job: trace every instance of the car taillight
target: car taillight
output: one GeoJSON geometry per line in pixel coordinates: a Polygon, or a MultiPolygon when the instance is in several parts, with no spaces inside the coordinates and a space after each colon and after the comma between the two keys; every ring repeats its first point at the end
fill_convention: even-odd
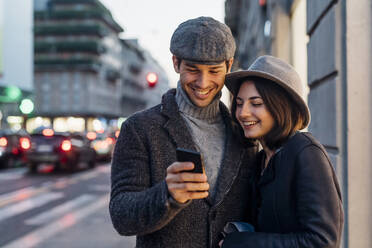
{"type": "Polygon", "coordinates": [[[114,139],[110,137],[108,137],[107,139],[106,137],[106,142],[109,144],[113,144],[114,143],[114,139]]]}
{"type": "Polygon", "coordinates": [[[43,135],[46,136],[53,136],[54,135],[54,131],[51,129],[44,129],[42,132],[43,135]]]}
{"type": "Polygon", "coordinates": [[[20,151],[19,150],[17,147],[13,147],[12,150],[12,154],[17,155],[18,155],[20,151]]]}
{"type": "Polygon", "coordinates": [[[69,140],[64,140],[61,145],[61,149],[66,152],[71,150],[71,141],[69,140]]]}
{"type": "Polygon", "coordinates": [[[0,140],[0,146],[3,147],[7,146],[8,142],[6,137],[1,137],[0,140]]]}
{"type": "Polygon", "coordinates": [[[86,137],[90,140],[95,140],[97,136],[95,132],[88,132],[86,135],[86,137]]]}
{"type": "Polygon", "coordinates": [[[31,145],[30,140],[26,137],[21,137],[19,140],[21,148],[24,150],[26,150],[30,149],[31,145]]]}

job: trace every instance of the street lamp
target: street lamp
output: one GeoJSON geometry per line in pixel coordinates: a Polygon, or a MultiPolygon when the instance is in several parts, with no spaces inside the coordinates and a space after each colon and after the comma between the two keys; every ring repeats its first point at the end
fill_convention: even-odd
{"type": "Polygon", "coordinates": [[[33,101],[27,98],[26,98],[22,100],[20,105],[19,108],[22,113],[28,115],[26,114],[30,114],[34,109],[34,105],[33,101]]]}

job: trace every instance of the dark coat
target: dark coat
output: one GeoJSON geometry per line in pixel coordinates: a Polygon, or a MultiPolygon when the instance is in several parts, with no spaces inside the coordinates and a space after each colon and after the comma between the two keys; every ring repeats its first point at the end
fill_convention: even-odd
{"type": "Polygon", "coordinates": [[[122,235],[137,235],[137,247],[189,247],[196,248],[217,247],[219,234],[226,222],[246,219],[249,196],[249,181],[252,177],[253,162],[248,161],[256,155],[256,148],[244,148],[231,133],[231,120],[228,111],[224,105],[220,102],[220,108],[226,127],[226,139],[225,150],[217,185],[217,189],[214,201],[209,197],[205,199],[195,200],[188,204],[179,204],[174,200],[170,200],[165,180],[167,167],[176,161],[176,148],[196,149],[184,120],[179,113],[175,98],[175,90],[171,90],[163,96],[162,103],[148,110],[134,114],[123,123],[113,156],[111,179],[112,183],[110,206],[111,219],[116,230],[122,235]]]}
{"type": "Polygon", "coordinates": [[[272,157],[262,177],[257,173],[255,196],[256,204],[253,213],[256,217],[256,233],[235,232],[227,236],[224,242],[223,248],[251,248],[335,248],[340,246],[341,236],[344,221],[342,203],[340,190],[335,173],[325,150],[309,133],[297,133],[272,157]]]}

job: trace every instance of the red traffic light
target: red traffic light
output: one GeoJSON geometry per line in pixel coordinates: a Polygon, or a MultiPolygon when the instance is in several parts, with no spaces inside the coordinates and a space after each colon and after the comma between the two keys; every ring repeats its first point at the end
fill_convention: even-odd
{"type": "Polygon", "coordinates": [[[151,72],[147,74],[146,79],[148,83],[148,85],[151,89],[153,87],[157,84],[158,80],[158,77],[156,73],[151,72]]]}

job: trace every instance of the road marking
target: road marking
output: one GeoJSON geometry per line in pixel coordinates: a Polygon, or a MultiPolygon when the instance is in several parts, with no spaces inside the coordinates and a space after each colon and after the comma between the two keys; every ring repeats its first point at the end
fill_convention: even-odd
{"type": "Polygon", "coordinates": [[[31,186],[29,187],[23,188],[19,190],[7,193],[6,194],[0,195],[0,202],[1,202],[8,199],[13,198],[17,198],[15,197],[22,198],[22,196],[26,196],[30,194],[31,192],[35,191],[35,187],[31,186]]]}
{"type": "Polygon", "coordinates": [[[14,216],[30,210],[41,206],[50,202],[54,200],[62,198],[64,194],[60,192],[51,192],[29,199],[28,199],[19,203],[14,204],[4,208],[0,210],[0,221],[14,216]]]}
{"type": "Polygon", "coordinates": [[[110,192],[110,188],[111,189],[109,184],[97,184],[99,185],[94,185],[90,186],[90,190],[91,189],[98,192],[110,192]]]}
{"type": "Polygon", "coordinates": [[[0,196],[0,208],[1,208],[12,203],[18,202],[21,201],[26,200],[34,196],[38,195],[47,191],[49,186],[45,186],[37,188],[32,186],[23,189],[8,193],[0,196]]]}
{"type": "Polygon", "coordinates": [[[75,184],[81,181],[88,180],[97,176],[101,173],[107,173],[110,171],[110,167],[103,169],[101,165],[94,170],[81,173],[74,175],[70,177],[64,177],[59,179],[55,182],[48,182],[44,183],[39,187],[30,187],[6,194],[0,195],[0,208],[13,203],[24,200],[40,194],[50,191],[54,189],[59,189],[66,188],[67,186],[75,184]],[[28,189],[25,191],[23,190],[28,189]]]}
{"type": "Polygon", "coordinates": [[[14,180],[22,178],[27,171],[29,169],[25,168],[12,168],[14,169],[9,169],[0,173],[0,180],[14,180]]]}
{"type": "Polygon", "coordinates": [[[88,203],[93,201],[96,197],[92,195],[88,194],[84,194],[84,195],[78,197],[74,199],[56,207],[29,219],[28,219],[24,222],[28,225],[39,225],[49,223],[54,220],[58,218],[58,217],[66,214],[70,211],[74,209],[76,209],[88,203]]]}
{"type": "Polygon", "coordinates": [[[106,196],[101,197],[95,202],[77,211],[72,212],[65,215],[59,219],[28,234],[4,246],[3,248],[20,248],[18,247],[27,248],[31,248],[36,246],[45,240],[46,240],[60,232],[75,225],[78,222],[104,207],[107,207],[109,203],[109,194],[104,195],[106,196]]]}
{"type": "Polygon", "coordinates": [[[111,166],[108,164],[107,164],[103,166],[98,166],[97,169],[98,170],[103,173],[105,173],[109,174],[111,171],[111,166]]]}

